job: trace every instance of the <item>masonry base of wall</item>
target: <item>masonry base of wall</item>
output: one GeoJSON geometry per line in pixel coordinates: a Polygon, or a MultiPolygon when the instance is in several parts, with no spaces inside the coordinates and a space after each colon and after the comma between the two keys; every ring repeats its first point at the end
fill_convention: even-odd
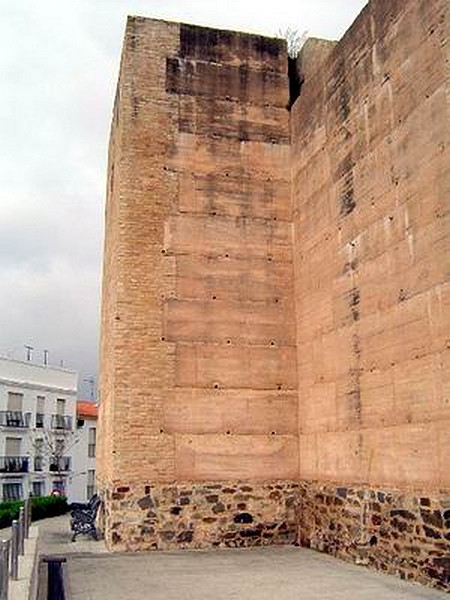
{"type": "Polygon", "coordinates": [[[104,506],[104,529],[106,545],[113,551],[130,551],[160,549],[220,547],[245,547],[275,544],[291,544],[295,542],[297,532],[295,503],[298,496],[298,482],[278,481],[261,483],[253,482],[226,481],[222,482],[173,484],[123,485],[103,490],[104,506]]]}
{"type": "Polygon", "coordinates": [[[171,484],[121,485],[103,491],[105,540],[111,551],[135,551],[159,549],[223,547],[246,547],[279,544],[298,544],[327,553],[336,557],[441,589],[450,590],[450,496],[413,495],[385,489],[372,489],[360,486],[346,487],[307,481],[295,482],[291,481],[255,482],[228,481],[220,482],[171,484]]]}
{"type": "Polygon", "coordinates": [[[364,565],[412,581],[450,591],[450,495],[445,496],[413,495],[390,490],[361,487],[346,487],[302,481],[299,488],[297,506],[300,544],[332,555],[338,558],[364,565]]]}

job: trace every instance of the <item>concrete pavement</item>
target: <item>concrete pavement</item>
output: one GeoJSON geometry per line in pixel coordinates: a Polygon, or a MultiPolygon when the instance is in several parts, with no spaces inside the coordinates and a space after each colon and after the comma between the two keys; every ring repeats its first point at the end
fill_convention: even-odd
{"type": "Polygon", "coordinates": [[[107,553],[105,545],[102,540],[96,541],[89,537],[85,536],[78,536],[75,542],[71,542],[70,521],[69,514],[57,517],[38,521],[39,527],[39,537],[38,548],[39,554],[55,555],[62,554],[66,555],[77,554],[98,554],[107,553]]]}
{"type": "Polygon", "coordinates": [[[353,566],[310,550],[291,547],[274,547],[270,548],[200,551],[154,552],[145,554],[99,555],[95,557],[69,557],[67,565],[68,583],[71,600],[144,600],[235,600],[396,600],[443,599],[447,595],[416,585],[408,584],[393,577],[372,572],[362,567],[353,566]]]}
{"type": "Polygon", "coordinates": [[[80,537],[76,543],[71,543],[67,516],[40,522],[40,553],[65,554],[67,558],[67,579],[69,598],[75,600],[244,600],[444,600],[446,594],[340,561],[326,555],[303,548],[287,547],[201,551],[182,551],[127,554],[108,554],[103,543],[80,537]]]}

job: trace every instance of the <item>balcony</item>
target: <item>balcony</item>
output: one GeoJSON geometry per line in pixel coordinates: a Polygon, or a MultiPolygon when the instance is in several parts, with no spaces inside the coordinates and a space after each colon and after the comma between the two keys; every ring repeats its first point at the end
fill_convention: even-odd
{"type": "Polygon", "coordinates": [[[51,428],[58,430],[63,430],[67,431],[72,430],[72,417],[65,415],[53,414],[51,420],[51,428]]]}
{"type": "Polygon", "coordinates": [[[21,456],[0,456],[0,473],[27,473],[29,469],[29,458],[21,456]]]}
{"type": "Polygon", "coordinates": [[[54,472],[58,473],[68,471],[70,471],[71,465],[71,457],[59,457],[58,458],[54,457],[50,458],[49,469],[50,472],[54,472]]]}
{"type": "Polygon", "coordinates": [[[34,471],[43,471],[43,465],[44,461],[42,456],[36,456],[34,459],[34,471]]]}
{"type": "Polygon", "coordinates": [[[4,427],[21,428],[29,428],[30,425],[31,413],[24,413],[20,411],[13,411],[7,410],[5,411],[0,411],[0,426],[4,427]]]}

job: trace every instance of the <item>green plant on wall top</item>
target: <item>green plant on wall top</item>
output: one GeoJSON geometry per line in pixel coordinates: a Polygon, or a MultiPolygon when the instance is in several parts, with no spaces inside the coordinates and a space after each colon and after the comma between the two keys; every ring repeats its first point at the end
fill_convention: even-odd
{"type": "Polygon", "coordinates": [[[287,29],[278,29],[277,36],[286,40],[287,46],[287,52],[289,57],[293,59],[297,58],[302,47],[307,39],[308,33],[305,29],[301,34],[298,29],[294,29],[290,27],[285,28],[287,29]]]}

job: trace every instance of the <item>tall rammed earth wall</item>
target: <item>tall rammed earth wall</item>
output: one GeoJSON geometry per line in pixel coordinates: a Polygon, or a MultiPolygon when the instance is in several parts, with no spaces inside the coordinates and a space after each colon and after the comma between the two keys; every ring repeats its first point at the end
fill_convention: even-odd
{"type": "Polygon", "coordinates": [[[449,9],[445,0],[372,0],[338,44],[309,40],[298,61],[300,96],[291,104],[285,43],[280,40],[141,18],[128,18],[110,142],[102,315],[100,440],[98,475],[105,508],[104,527],[107,544],[114,550],[298,543],[446,590],[450,585],[450,268],[449,9]]]}
{"type": "Polygon", "coordinates": [[[300,98],[292,109],[292,179],[299,387],[300,471],[304,478],[436,489],[450,485],[450,354],[449,343],[450,307],[450,227],[449,62],[447,1],[397,2],[379,0],[370,4],[318,71],[306,75],[300,98]]]}
{"type": "Polygon", "coordinates": [[[342,556],[354,554],[360,560],[408,577],[450,582],[450,282],[450,208],[449,3],[442,0],[411,1],[373,0],[316,70],[308,69],[316,46],[312,41],[304,48],[304,85],[291,113],[295,292],[298,355],[300,479],[314,482],[303,497],[303,514],[299,521],[303,541],[342,556]]]}

